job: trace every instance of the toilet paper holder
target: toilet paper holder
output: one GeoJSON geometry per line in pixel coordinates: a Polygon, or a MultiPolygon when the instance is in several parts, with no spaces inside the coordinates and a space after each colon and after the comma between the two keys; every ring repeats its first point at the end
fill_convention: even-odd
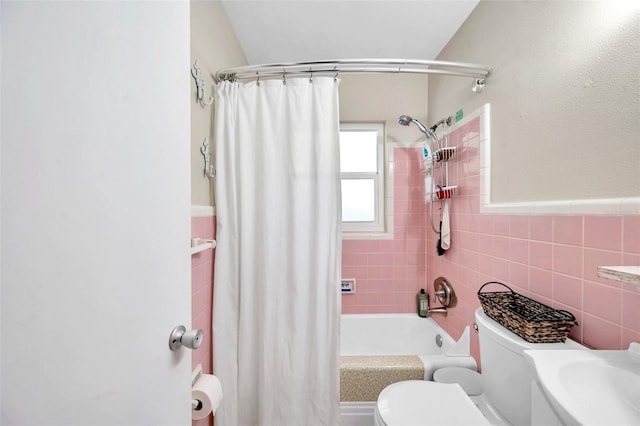
{"type": "Polygon", "coordinates": [[[214,416],[223,399],[223,393],[222,386],[219,380],[215,375],[204,373],[201,365],[198,365],[192,373],[191,403],[192,419],[197,420],[204,419],[210,415],[214,416]]]}
{"type": "MultiPolygon", "coordinates": [[[[196,382],[200,377],[203,373],[202,365],[198,364],[192,373],[192,388],[196,382]]],[[[203,406],[202,401],[199,400],[195,398],[192,398],[191,405],[192,403],[192,409],[197,411],[201,410],[203,406]]]]}
{"type": "Polygon", "coordinates": [[[192,409],[198,411],[202,409],[203,405],[201,401],[197,399],[192,399],[192,409]]]}

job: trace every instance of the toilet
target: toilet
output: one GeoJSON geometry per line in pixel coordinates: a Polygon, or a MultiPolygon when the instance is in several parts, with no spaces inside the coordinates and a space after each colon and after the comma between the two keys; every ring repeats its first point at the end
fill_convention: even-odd
{"type": "Polygon", "coordinates": [[[452,367],[445,367],[439,369],[434,372],[433,381],[439,383],[457,383],[468,396],[478,396],[482,394],[484,390],[480,373],[474,370],[468,368],[452,367]]]}
{"type": "Polygon", "coordinates": [[[478,328],[482,374],[462,368],[452,367],[436,371],[434,378],[435,382],[417,380],[398,382],[387,386],[379,395],[374,416],[375,426],[442,425],[531,425],[531,389],[532,373],[524,358],[524,350],[548,349],[586,349],[570,339],[563,343],[548,343],[536,344],[527,342],[490,318],[479,307],[474,314],[478,328]]]}

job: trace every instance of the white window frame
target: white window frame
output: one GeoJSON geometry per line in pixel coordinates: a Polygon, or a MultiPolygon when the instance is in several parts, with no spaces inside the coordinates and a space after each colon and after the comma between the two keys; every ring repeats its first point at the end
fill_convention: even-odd
{"type": "Polygon", "coordinates": [[[387,232],[387,213],[385,207],[386,194],[385,187],[386,169],[385,165],[386,153],[385,144],[386,136],[384,123],[376,122],[344,122],[340,124],[340,132],[357,131],[375,131],[377,134],[377,172],[341,172],[341,181],[345,179],[373,179],[374,183],[374,220],[370,222],[357,222],[343,221],[342,226],[343,236],[348,237],[362,237],[363,235],[384,237],[387,232]]]}

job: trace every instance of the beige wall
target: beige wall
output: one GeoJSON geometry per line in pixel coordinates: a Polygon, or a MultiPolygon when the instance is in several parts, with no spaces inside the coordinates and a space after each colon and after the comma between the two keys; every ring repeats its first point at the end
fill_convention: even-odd
{"type": "MultiPolygon", "coordinates": [[[[213,80],[211,76],[217,69],[246,65],[246,60],[221,4],[219,1],[210,1],[198,0],[191,2],[191,65],[197,58],[206,86],[205,94],[207,98],[213,94],[213,80]]],[[[212,152],[214,148],[213,133],[213,120],[215,104],[203,108],[196,101],[196,88],[195,81],[192,77],[191,82],[192,99],[191,110],[191,205],[213,206],[213,181],[203,175],[204,163],[200,148],[205,137],[209,137],[212,152]]]]}
{"type": "Polygon", "coordinates": [[[482,0],[437,59],[486,64],[495,68],[482,94],[471,93],[469,80],[450,77],[429,77],[429,122],[454,113],[462,106],[467,114],[487,102],[491,103],[492,202],[590,199],[640,196],[640,5],[636,2],[494,1],[482,0]]]}
{"type": "Polygon", "coordinates": [[[413,126],[409,127],[401,126],[396,122],[399,116],[405,114],[417,119],[427,125],[427,104],[426,99],[428,87],[428,80],[426,76],[405,74],[400,75],[392,74],[388,75],[342,75],[339,92],[340,100],[340,122],[352,122],[356,121],[373,122],[384,122],[387,135],[387,142],[399,142],[406,143],[424,140],[423,135],[413,126]]]}

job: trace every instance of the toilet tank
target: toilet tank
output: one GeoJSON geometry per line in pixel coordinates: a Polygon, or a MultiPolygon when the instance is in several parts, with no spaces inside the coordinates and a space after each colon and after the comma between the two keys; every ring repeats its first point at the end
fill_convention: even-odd
{"type": "Polygon", "coordinates": [[[512,425],[531,425],[531,382],[533,378],[533,373],[524,358],[523,350],[550,349],[587,349],[577,343],[567,339],[564,343],[530,343],[505,328],[485,314],[482,308],[478,308],[475,313],[476,323],[478,327],[483,386],[485,390],[484,394],[488,402],[512,425]]]}

